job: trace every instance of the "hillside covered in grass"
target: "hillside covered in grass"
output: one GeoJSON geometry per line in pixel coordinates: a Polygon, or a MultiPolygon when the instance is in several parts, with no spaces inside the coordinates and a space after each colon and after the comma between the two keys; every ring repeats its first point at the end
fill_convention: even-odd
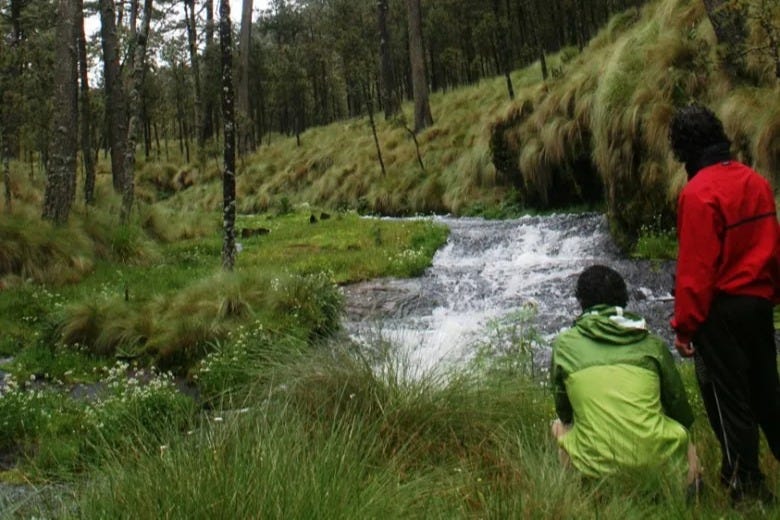
{"type": "MultiPolygon", "coordinates": [[[[772,516],[757,503],[734,508],[718,483],[719,447],[706,419],[691,363],[680,366],[696,417],[692,432],[706,471],[704,493],[688,501],[678,476],[649,470],[594,482],[561,466],[548,429],[555,412],[545,373],[540,373],[533,357],[540,345],[532,306],[516,316],[511,344],[501,348],[487,334],[471,362],[455,371],[407,377],[412,370],[387,344],[357,346],[339,333],[344,296],[338,285],[383,276],[419,276],[447,238],[447,229],[427,220],[365,219],[359,213],[394,215],[440,212],[494,216],[583,205],[605,207],[616,236],[628,245],[641,230],[665,231],[672,223],[674,197],[683,182],[682,168],[671,160],[665,130],[674,107],[696,99],[711,105],[723,118],[739,155],[778,183],[780,96],[762,54],[750,55],[752,84],[733,84],[719,69],[713,34],[698,1],[664,0],[616,16],[582,52],[569,47],[550,59],[552,78],[542,83],[538,64],[512,73],[518,96],[510,101],[500,78],[431,96],[435,125],[416,136],[420,155],[403,119],[378,122],[378,138],[387,173],[382,174],[367,117],[309,130],[296,139],[272,134],[257,152],[240,160],[238,190],[240,251],[234,272],[220,270],[220,164],[214,147],[190,164],[139,159],[138,203],[128,225],[117,225],[119,199],[111,190],[107,163],[99,164],[97,205],[75,208],[67,225],[57,227],[39,219],[44,183],[18,163],[12,164],[13,205],[0,222],[0,517],[75,518],[763,518],[772,516]]],[[[760,460],[772,491],[780,490],[778,463],[764,446],[760,460]]],[[[761,34],[752,24],[751,37],[760,45],[761,34]]]]}
{"type": "MultiPolygon", "coordinates": [[[[665,230],[674,226],[674,200],[685,179],[682,167],[673,161],[667,142],[667,130],[674,108],[695,101],[709,105],[718,113],[734,143],[733,152],[777,184],[780,167],[780,89],[770,54],[765,50],[769,36],[754,16],[748,17],[750,52],[747,57],[749,78],[737,84],[721,69],[715,36],[702,2],[691,0],[662,0],[616,15],[582,51],[567,47],[550,59],[552,77],[543,83],[538,63],[511,74],[518,94],[510,101],[502,77],[431,95],[435,124],[417,136],[420,155],[406,127],[413,107],[404,105],[402,118],[386,122],[377,114],[378,138],[387,174],[382,174],[368,118],[349,120],[305,131],[299,139],[273,135],[253,155],[245,156],[238,171],[238,210],[248,213],[262,212],[289,201],[389,215],[439,213],[500,215],[526,209],[545,210],[583,205],[604,205],[617,239],[625,246],[632,246],[642,229],[665,230]]],[[[177,208],[216,209],[222,201],[216,171],[192,165],[190,174],[196,185],[174,195],[169,204],[177,208]]],[[[141,178],[160,178],[159,166],[148,165],[141,178]]],[[[780,14],[776,9],[769,13],[780,27],[780,14]]],[[[177,174],[174,168],[166,175],[170,180],[177,174]]]]}

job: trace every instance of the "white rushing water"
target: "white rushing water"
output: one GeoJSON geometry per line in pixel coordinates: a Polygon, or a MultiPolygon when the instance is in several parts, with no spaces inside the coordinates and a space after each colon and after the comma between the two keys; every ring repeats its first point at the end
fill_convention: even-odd
{"type": "MultiPolygon", "coordinates": [[[[648,302],[658,308],[667,297],[672,278],[663,270],[652,272],[646,263],[623,259],[609,236],[605,217],[596,214],[531,217],[501,221],[474,219],[436,218],[452,230],[448,243],[435,254],[432,265],[421,278],[411,281],[385,280],[380,287],[373,283],[370,295],[376,308],[385,308],[371,319],[352,320],[346,324],[353,338],[366,343],[376,341],[377,336],[398,346],[410,366],[422,372],[453,363],[469,356],[473,346],[482,338],[489,323],[529,305],[536,308],[535,326],[547,341],[559,330],[570,325],[579,310],[574,294],[574,284],[579,273],[590,264],[605,264],[617,269],[627,280],[630,293],[641,299],[641,306],[647,311],[648,302]],[[398,298],[403,304],[390,306],[378,300],[398,298]]],[[[651,312],[663,315],[668,309],[661,308],[651,312]]]]}

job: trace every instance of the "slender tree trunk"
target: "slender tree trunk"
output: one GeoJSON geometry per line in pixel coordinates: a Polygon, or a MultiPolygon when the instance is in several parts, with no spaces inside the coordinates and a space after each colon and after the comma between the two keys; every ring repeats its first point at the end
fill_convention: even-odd
{"type": "Polygon", "coordinates": [[[236,195],[235,190],[235,127],[234,98],[232,72],[232,38],[229,0],[220,0],[220,19],[219,28],[221,55],[222,93],[222,105],[224,132],[224,162],[223,185],[223,229],[224,233],[222,255],[222,263],[223,269],[230,271],[234,268],[236,251],[235,238],[236,195]]]}
{"type": "Polygon", "coordinates": [[[194,86],[195,115],[195,119],[197,126],[197,136],[199,149],[203,147],[205,140],[203,129],[204,119],[202,116],[202,97],[203,93],[200,76],[200,66],[197,45],[197,32],[195,12],[195,0],[184,0],[184,7],[185,21],[187,30],[188,46],[194,86]]]}
{"type": "Polygon", "coordinates": [[[745,11],[743,6],[735,0],[704,0],[704,4],[715,33],[720,49],[720,56],[724,69],[734,79],[743,78],[745,74],[745,53],[747,34],[745,22],[745,11]]]}
{"type": "Polygon", "coordinates": [[[101,31],[104,67],[104,81],[105,85],[107,126],[109,147],[111,151],[112,178],[115,191],[121,193],[125,184],[124,165],[127,132],[126,115],[126,105],[120,69],[120,54],[115,19],[115,9],[113,0],[99,0],[101,23],[101,31]]]}
{"type": "Polygon", "coordinates": [[[121,0],[117,3],[115,3],[116,14],[115,27],[123,27],[124,9],[124,2],[125,1],[121,0]]]}
{"type": "Polygon", "coordinates": [[[510,100],[513,100],[515,96],[511,75],[511,68],[509,56],[509,40],[508,36],[509,26],[509,13],[507,13],[506,23],[502,23],[500,13],[500,9],[499,0],[493,0],[493,10],[497,32],[496,39],[497,39],[499,48],[497,54],[500,61],[499,65],[504,75],[510,100]]]}
{"type": "Polygon", "coordinates": [[[380,40],[379,50],[380,52],[380,86],[385,119],[389,120],[399,113],[400,109],[400,103],[393,89],[394,80],[393,76],[392,57],[390,46],[390,37],[387,20],[389,8],[388,4],[388,0],[377,0],[377,16],[380,40]]]}
{"type": "Polygon", "coordinates": [[[531,31],[534,43],[539,57],[542,75],[542,79],[545,80],[548,78],[548,70],[543,42],[540,36],[538,26],[532,21],[539,19],[539,14],[540,10],[538,4],[538,0],[530,0],[530,9],[532,16],[531,31]]]}
{"type": "MultiPolygon", "coordinates": [[[[4,65],[0,70],[0,75],[3,79],[2,83],[7,87],[7,91],[12,91],[20,88],[19,79],[24,71],[21,42],[23,38],[22,11],[24,4],[22,0],[10,0],[9,5],[11,28],[12,28],[10,41],[6,51],[9,55],[3,61],[4,65]]],[[[0,151],[4,161],[20,157],[19,136],[19,128],[22,123],[18,108],[4,96],[4,92],[0,90],[0,141],[4,142],[0,151]]]]}
{"type": "MultiPolygon", "coordinates": [[[[213,0],[205,0],[206,17],[205,38],[205,72],[204,76],[205,84],[218,83],[218,78],[213,78],[211,73],[213,61],[210,59],[214,54],[214,11],[213,0]]],[[[200,126],[200,142],[204,142],[214,136],[214,123],[215,101],[212,90],[204,88],[202,94],[203,111],[201,116],[202,120],[200,126]]]]}
{"type": "Polygon", "coordinates": [[[146,96],[142,96],[142,123],[144,144],[145,158],[148,162],[151,154],[151,124],[149,115],[147,107],[146,96]]]}
{"type": "Polygon", "coordinates": [[[142,121],[141,91],[143,86],[146,63],[146,49],[150,28],[153,0],[144,0],[142,26],[140,31],[136,32],[136,40],[132,49],[134,55],[129,102],[130,121],[128,125],[127,144],[124,163],[125,179],[122,195],[121,222],[125,225],[129,220],[134,200],[134,172],[136,145],[142,121]]]}
{"type": "Polygon", "coordinates": [[[519,43],[521,48],[528,44],[526,21],[528,11],[525,4],[527,0],[517,0],[516,5],[514,23],[517,27],[519,32],[519,43]]]}
{"type": "Polygon", "coordinates": [[[47,169],[47,178],[42,217],[60,225],[67,222],[75,194],[78,115],[78,91],[77,44],[78,34],[75,23],[76,7],[74,0],[58,0],[57,5],[58,22],[57,27],[57,53],[55,63],[55,78],[56,92],[53,121],[52,144],[52,152],[47,169]]]}
{"type": "Polygon", "coordinates": [[[85,174],[84,185],[84,198],[86,205],[94,204],[95,174],[95,163],[92,148],[92,139],[91,118],[86,45],[86,39],[84,27],[83,6],[83,0],[76,0],[77,9],[78,37],[78,57],[80,78],[81,130],[81,148],[85,174]]]}
{"type": "MultiPolygon", "coordinates": [[[[128,27],[128,40],[134,43],[137,39],[137,21],[139,5],[137,0],[130,0],[129,7],[130,7],[130,11],[128,27]]],[[[124,65],[126,69],[132,71],[134,68],[135,53],[131,50],[128,54],[124,65]]],[[[124,0],[118,0],[121,2],[124,0]]]]}
{"type": "Polygon", "coordinates": [[[238,74],[237,89],[238,139],[238,151],[241,156],[253,150],[255,146],[251,118],[251,112],[249,96],[249,62],[251,50],[251,23],[253,4],[253,0],[242,0],[241,26],[239,36],[238,74]]]}
{"type": "Polygon", "coordinates": [[[374,109],[372,97],[369,89],[364,87],[364,93],[366,101],[366,106],[373,137],[381,170],[382,176],[386,176],[386,170],[378,137],[374,116],[374,109]]]}
{"type": "Polygon", "coordinates": [[[156,150],[156,154],[158,161],[161,157],[162,152],[160,144],[160,140],[159,136],[158,125],[156,121],[155,121],[152,126],[154,137],[156,150]]]}
{"type": "Polygon", "coordinates": [[[9,152],[6,144],[0,131],[0,151],[2,154],[2,162],[4,190],[5,212],[9,214],[12,212],[12,195],[10,175],[10,165],[9,152]]]}
{"type": "Polygon", "coordinates": [[[433,121],[428,96],[428,87],[425,68],[425,62],[422,35],[422,24],[420,0],[407,0],[409,35],[409,52],[411,67],[414,100],[415,104],[415,125],[414,129],[415,133],[433,125],[433,121]]]}

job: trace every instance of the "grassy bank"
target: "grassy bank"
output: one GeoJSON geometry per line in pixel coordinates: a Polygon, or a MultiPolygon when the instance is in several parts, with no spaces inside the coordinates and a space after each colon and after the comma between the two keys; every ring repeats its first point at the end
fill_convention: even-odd
{"type": "Polygon", "coordinates": [[[0,369],[12,377],[0,384],[0,480],[15,482],[68,478],[86,470],[89,464],[104,458],[95,447],[103,442],[120,447],[125,456],[156,442],[163,429],[188,430],[199,406],[217,406],[223,401],[243,398],[240,389],[249,379],[243,364],[265,360],[273,351],[307,352],[334,334],[339,327],[342,299],[339,285],[382,276],[408,277],[420,274],[447,237],[447,229],[428,220],[397,222],[363,218],[352,212],[327,214],[307,208],[238,219],[240,250],[234,272],[220,271],[221,240],[216,215],[179,213],[176,219],[163,208],[141,208],[138,220],[123,228],[108,225],[112,220],[104,208],[93,208],[89,214],[77,212],[69,226],[55,229],[39,222],[34,214],[19,210],[2,222],[1,249],[7,257],[29,258],[29,263],[12,260],[0,266],[4,287],[0,292],[0,358],[6,358],[0,369]],[[61,268],[82,257],[83,270],[71,271],[61,268]],[[199,232],[179,233],[183,218],[199,232]],[[185,386],[198,396],[196,402],[177,391],[185,386]],[[147,215],[157,215],[155,225],[149,225],[147,215]]]}
{"type": "MultiPolygon", "coordinates": [[[[76,285],[20,283],[0,293],[0,303],[26,327],[13,348],[15,381],[0,399],[0,453],[18,463],[0,474],[0,482],[39,486],[44,502],[29,494],[23,501],[0,500],[9,517],[116,518],[398,517],[402,518],[525,517],[763,517],[764,512],[753,505],[733,510],[714,480],[719,450],[707,423],[689,362],[681,366],[697,417],[693,433],[708,475],[707,490],[696,504],[687,505],[679,479],[654,471],[594,483],[560,467],[547,430],[555,413],[543,370],[531,364],[538,341],[532,313],[519,313],[503,338],[512,337],[512,346],[498,351],[487,337],[472,364],[452,373],[406,378],[410,370],[383,348],[357,350],[344,340],[330,340],[339,305],[333,284],[384,275],[403,276],[419,274],[447,233],[427,220],[399,222],[362,218],[352,213],[326,215],[308,208],[241,219],[239,229],[254,230],[254,236],[242,238],[237,272],[229,276],[218,272],[220,241],[216,235],[162,242],[137,229],[157,249],[154,263],[99,259],[76,285]],[[171,363],[184,378],[149,368],[151,361],[171,363]],[[148,323],[149,337],[127,334],[148,323]],[[64,484],[53,497],[44,494],[50,484],[64,484]],[[178,355],[165,356],[163,348],[179,344],[178,355]],[[199,397],[194,401],[179,390],[184,384],[199,397]],[[110,342],[108,338],[133,338],[134,343],[110,342]]],[[[777,464],[765,448],[761,456],[774,490],[779,489],[777,464]]]]}
{"type": "MultiPolygon", "coordinates": [[[[486,79],[475,84],[430,96],[435,124],[417,135],[420,155],[405,126],[411,120],[412,104],[404,104],[401,117],[388,122],[377,116],[377,133],[387,174],[382,174],[367,116],[304,131],[299,146],[294,137],[268,136],[256,153],[244,157],[238,169],[238,210],[249,213],[273,210],[290,202],[387,215],[451,212],[460,215],[506,216],[529,210],[538,211],[582,205],[606,209],[615,238],[629,250],[646,228],[663,231],[674,228],[675,198],[686,179],[681,165],[672,159],[667,140],[667,128],[675,107],[695,101],[707,104],[717,112],[734,142],[733,153],[777,184],[780,109],[778,88],[769,53],[758,50],[747,55],[749,78],[738,84],[721,70],[715,36],[702,3],[688,0],[660,0],[616,15],[582,51],[568,47],[549,57],[551,77],[542,82],[539,63],[511,72],[517,96],[510,101],[503,78],[486,79]]],[[[217,210],[222,200],[214,161],[183,165],[145,164],[139,175],[142,184],[168,195],[171,208],[217,210]],[[185,189],[182,176],[194,185],[185,189]]],[[[768,39],[751,3],[748,19],[749,39],[756,49],[764,49],[768,39]]]]}
{"type": "MultiPolygon", "coordinates": [[[[137,442],[130,458],[122,449],[98,442],[102,461],[90,471],[88,481],[59,496],[60,503],[45,514],[70,518],[304,518],[473,518],[670,518],[765,518],[773,515],[752,504],[734,510],[715,481],[719,452],[702,410],[690,362],[680,366],[697,416],[693,432],[708,477],[703,495],[688,505],[678,478],[649,471],[601,481],[588,481],[559,465],[555,448],[547,434],[553,414],[552,400],[543,378],[530,377],[522,338],[513,348],[500,354],[483,352],[476,363],[445,376],[430,374],[414,380],[403,379],[404,365],[391,358],[367,358],[347,348],[335,346],[306,355],[277,351],[262,362],[242,364],[251,376],[244,403],[233,408],[212,410],[185,432],[173,428],[155,442],[137,442]]],[[[770,487],[779,491],[778,465],[764,447],[761,461],[768,474],[770,487]]],[[[41,512],[20,508],[19,513],[41,512]]]]}

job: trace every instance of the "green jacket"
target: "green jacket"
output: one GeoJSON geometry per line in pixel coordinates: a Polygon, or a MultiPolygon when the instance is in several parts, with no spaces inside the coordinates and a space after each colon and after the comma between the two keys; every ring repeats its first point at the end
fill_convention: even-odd
{"type": "Polygon", "coordinates": [[[572,429],[558,441],[570,457],[575,467],[585,474],[594,477],[608,475],[622,468],[639,468],[672,462],[685,468],[689,428],[693,421],[693,415],[678,372],[665,342],[661,338],[648,333],[643,319],[618,307],[594,306],[578,317],[574,327],[561,333],[554,342],[551,374],[557,415],[565,423],[572,423],[572,429]]]}

